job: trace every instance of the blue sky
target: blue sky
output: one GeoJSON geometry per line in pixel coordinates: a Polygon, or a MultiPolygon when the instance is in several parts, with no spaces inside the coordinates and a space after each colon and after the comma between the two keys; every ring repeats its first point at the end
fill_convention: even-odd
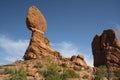
{"type": "Polygon", "coordinates": [[[95,35],[101,33],[105,29],[112,28],[118,31],[119,38],[120,36],[120,0],[1,0],[0,3],[0,65],[7,64],[13,62],[18,59],[21,59],[29,43],[29,40],[31,35],[31,31],[27,29],[25,21],[28,9],[31,5],[36,5],[34,6],[38,7],[45,17],[47,22],[48,27],[45,36],[48,37],[51,42],[51,46],[55,49],[61,52],[62,55],[66,57],[75,54],[83,54],[88,65],[93,65],[93,60],[91,48],[91,43],[95,35]]]}

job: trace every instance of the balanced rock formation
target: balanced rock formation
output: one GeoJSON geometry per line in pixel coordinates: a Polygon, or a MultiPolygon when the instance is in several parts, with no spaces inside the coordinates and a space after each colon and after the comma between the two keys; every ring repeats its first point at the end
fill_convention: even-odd
{"type": "Polygon", "coordinates": [[[97,67],[102,65],[106,65],[106,66],[111,68],[114,69],[120,68],[120,43],[117,36],[117,32],[116,31],[112,29],[107,29],[109,30],[104,30],[102,34],[97,34],[94,38],[92,44],[92,50],[94,58],[94,66],[97,67]]]}
{"type": "Polygon", "coordinates": [[[44,34],[47,28],[47,24],[45,19],[41,12],[34,6],[33,6],[29,8],[28,13],[26,20],[27,28],[31,30],[32,32],[32,34],[29,46],[25,53],[24,58],[23,56],[24,60],[35,59],[39,57],[40,56],[50,56],[57,57],[61,57],[61,55],[59,54],[60,53],[54,50],[50,47],[50,43],[48,39],[49,38],[44,37],[44,34]]]}
{"type": "MultiPolygon", "coordinates": [[[[31,38],[30,43],[27,50],[26,50],[25,54],[23,58],[25,59],[23,60],[38,59],[42,59],[46,60],[47,57],[48,59],[48,57],[55,60],[57,59],[62,61],[57,61],[59,62],[58,64],[60,65],[64,63],[73,64],[71,65],[66,65],[70,67],[73,66],[80,66],[87,67],[87,65],[85,61],[84,62],[84,57],[80,55],[76,56],[72,56],[72,57],[68,59],[61,56],[60,53],[50,47],[50,40],[49,42],[48,38],[44,37],[44,34],[47,28],[46,20],[45,19],[41,12],[34,6],[33,6],[29,8],[28,13],[26,20],[26,22],[28,29],[30,29],[32,31],[32,35],[31,38]]],[[[70,53],[65,53],[68,54],[70,53]]]]}

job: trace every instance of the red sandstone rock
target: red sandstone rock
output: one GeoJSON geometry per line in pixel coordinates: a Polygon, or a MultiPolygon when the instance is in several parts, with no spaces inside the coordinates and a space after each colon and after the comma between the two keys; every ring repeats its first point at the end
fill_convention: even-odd
{"type": "Polygon", "coordinates": [[[61,64],[60,65],[64,63],[66,63],[68,67],[71,67],[71,63],[74,66],[80,66],[87,67],[87,65],[85,61],[84,62],[84,57],[80,55],[76,56],[74,56],[71,58],[63,58],[60,54],[60,53],[54,50],[50,47],[50,40],[49,42],[48,38],[44,37],[44,33],[46,30],[47,26],[46,21],[44,17],[40,11],[34,6],[33,6],[29,8],[28,13],[26,20],[27,27],[32,31],[32,34],[29,46],[28,45],[28,49],[27,49],[23,58],[25,59],[23,60],[35,59],[37,58],[44,59],[40,57],[44,57],[45,60],[46,57],[50,57],[51,59],[55,59],[59,58],[59,60],[62,60],[57,64],[61,64]],[[63,59],[66,62],[62,62],[63,59]]]}
{"type": "Polygon", "coordinates": [[[46,21],[44,17],[40,11],[34,6],[33,6],[29,8],[28,13],[26,20],[27,27],[32,31],[32,34],[29,46],[28,45],[28,49],[27,49],[23,58],[25,59],[23,60],[35,59],[40,57],[41,56],[49,56],[54,57],[61,58],[61,55],[59,54],[60,53],[54,50],[50,47],[50,40],[49,42],[48,38],[44,37],[44,33],[46,30],[47,26],[46,21]]]}
{"type": "Polygon", "coordinates": [[[101,65],[106,65],[108,67],[113,68],[117,69],[115,68],[120,68],[120,42],[118,40],[117,34],[115,30],[111,29],[107,29],[109,30],[104,30],[102,34],[100,35],[96,35],[93,40],[92,44],[92,48],[94,59],[94,66],[97,67],[101,65]]]}
{"type": "Polygon", "coordinates": [[[36,30],[42,33],[44,33],[46,31],[47,27],[46,21],[44,17],[40,11],[34,6],[33,6],[29,8],[28,13],[26,20],[27,26],[30,30],[35,31],[33,30],[37,31],[36,30]]]}
{"type": "Polygon", "coordinates": [[[71,58],[71,61],[75,63],[76,65],[80,66],[87,67],[87,65],[85,61],[84,62],[84,57],[82,55],[78,55],[78,56],[73,55],[71,58]]]}

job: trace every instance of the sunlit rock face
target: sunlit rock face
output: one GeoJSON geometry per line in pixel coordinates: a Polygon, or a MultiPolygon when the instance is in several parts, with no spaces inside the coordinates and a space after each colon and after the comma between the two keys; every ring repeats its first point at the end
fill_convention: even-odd
{"type": "Polygon", "coordinates": [[[71,58],[71,61],[75,63],[76,65],[80,66],[87,67],[87,65],[84,59],[84,56],[80,55],[75,56],[74,54],[71,58]]]}
{"type": "Polygon", "coordinates": [[[27,17],[26,18],[26,22],[27,26],[32,32],[36,30],[37,31],[43,34],[45,33],[43,32],[45,32],[47,28],[47,24],[45,19],[41,12],[34,6],[33,6],[29,8],[27,17]]]}
{"type": "Polygon", "coordinates": [[[28,11],[28,13],[26,19],[27,28],[31,30],[32,32],[32,34],[30,42],[28,47],[23,58],[25,59],[23,60],[35,59],[41,56],[48,56],[57,57],[61,57],[59,53],[60,52],[58,52],[54,50],[50,47],[50,40],[49,42],[48,38],[44,37],[44,34],[47,28],[47,24],[45,19],[41,12],[34,6],[31,6],[28,11]]]}
{"type": "Polygon", "coordinates": [[[117,32],[115,30],[111,29],[106,29],[108,30],[104,30],[102,34],[97,34],[94,38],[92,44],[92,50],[94,58],[94,66],[97,67],[102,65],[106,65],[106,66],[111,68],[114,69],[120,68],[120,43],[117,36],[117,32]]]}

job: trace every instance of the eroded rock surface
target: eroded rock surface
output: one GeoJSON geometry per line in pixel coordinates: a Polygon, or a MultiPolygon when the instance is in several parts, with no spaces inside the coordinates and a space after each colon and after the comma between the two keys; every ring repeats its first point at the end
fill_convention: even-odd
{"type": "Polygon", "coordinates": [[[87,65],[85,61],[84,60],[84,56],[80,55],[75,56],[75,55],[71,57],[71,61],[75,63],[76,65],[80,66],[87,67],[87,65]]]}
{"type": "Polygon", "coordinates": [[[54,50],[50,47],[50,40],[49,42],[48,38],[44,37],[44,32],[45,32],[47,28],[47,24],[45,19],[41,12],[34,6],[33,6],[29,8],[27,17],[26,18],[26,22],[28,29],[30,29],[32,32],[32,34],[29,46],[25,53],[24,58],[23,56],[24,60],[35,59],[39,57],[40,56],[46,56],[57,57],[61,57],[59,53],[60,52],[58,52],[54,50]]]}
{"type": "Polygon", "coordinates": [[[117,36],[117,32],[116,31],[112,29],[107,29],[109,30],[104,30],[102,34],[99,34],[94,37],[92,44],[92,50],[94,58],[94,66],[97,67],[103,65],[105,65],[112,68],[113,69],[115,69],[120,68],[120,43],[117,36]]]}

